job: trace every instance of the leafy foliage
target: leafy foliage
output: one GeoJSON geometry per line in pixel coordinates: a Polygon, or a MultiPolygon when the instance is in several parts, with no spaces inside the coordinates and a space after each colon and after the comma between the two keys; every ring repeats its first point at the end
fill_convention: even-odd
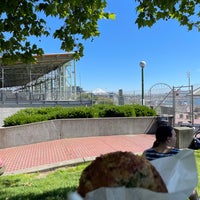
{"type": "Polygon", "coordinates": [[[102,107],[102,108],[99,113],[99,117],[134,117],[135,115],[135,114],[134,110],[132,106],[119,106],[117,107],[113,105],[109,106],[106,106],[102,107]]]}
{"type": "Polygon", "coordinates": [[[200,19],[199,21],[200,12],[199,10],[200,2],[195,0],[186,1],[186,0],[179,1],[175,0],[168,1],[150,0],[152,1],[146,0],[136,0],[137,3],[138,1],[137,12],[139,13],[136,22],[137,23],[139,28],[146,26],[150,27],[155,24],[158,20],[165,20],[174,19],[178,21],[180,25],[187,26],[188,30],[192,30],[193,28],[197,28],[199,32],[200,28],[200,19]]]}
{"type": "MultiPolygon", "coordinates": [[[[43,0],[18,0],[12,1],[6,0],[2,0],[0,10],[0,52],[3,53],[3,64],[12,63],[20,60],[25,63],[35,62],[33,55],[41,55],[44,53],[43,49],[39,47],[35,44],[31,44],[30,37],[40,38],[44,36],[48,37],[53,36],[54,39],[59,39],[61,43],[60,48],[63,50],[68,52],[73,51],[75,59],[79,59],[83,54],[84,49],[83,42],[85,40],[91,39],[91,40],[100,35],[98,24],[99,20],[104,19],[115,19],[115,14],[104,11],[107,5],[106,0],[43,0]],[[53,18],[61,21],[64,24],[53,32],[52,36],[50,33],[52,31],[47,22],[47,18],[53,18]]],[[[150,27],[160,20],[176,19],[181,25],[186,26],[190,31],[194,28],[200,29],[200,12],[199,10],[200,2],[195,0],[186,1],[186,0],[179,1],[175,0],[168,1],[150,0],[135,0],[137,4],[136,8],[138,15],[135,22],[139,28],[146,26],[150,27]]]]}
{"type": "Polygon", "coordinates": [[[30,123],[51,120],[53,119],[80,118],[84,118],[105,117],[125,117],[146,116],[155,116],[156,112],[152,109],[147,107],[148,106],[132,105],[117,106],[113,105],[107,105],[99,104],[101,105],[97,105],[90,107],[85,107],[81,106],[77,107],[64,107],[60,106],[56,107],[51,107],[31,108],[23,109],[12,115],[4,119],[4,125],[5,127],[12,126],[21,125],[30,123]]]}
{"type": "Polygon", "coordinates": [[[155,116],[156,115],[156,111],[146,106],[136,105],[135,104],[134,108],[136,116],[136,117],[143,116],[155,116]]]}
{"type": "Polygon", "coordinates": [[[35,37],[40,38],[43,36],[49,37],[51,28],[47,23],[47,19],[51,17],[62,21],[64,24],[53,33],[53,38],[61,40],[61,49],[68,52],[73,51],[76,59],[79,59],[83,54],[83,45],[80,41],[88,39],[92,39],[100,34],[98,28],[98,21],[101,19],[113,19],[114,15],[104,11],[106,4],[105,0],[50,0],[20,0],[12,1],[4,0],[1,2],[0,15],[0,52],[3,53],[3,63],[13,63],[18,60],[20,60],[25,63],[35,62],[33,55],[41,55],[44,53],[42,48],[40,48],[35,44],[31,44],[30,37],[35,37]]]}

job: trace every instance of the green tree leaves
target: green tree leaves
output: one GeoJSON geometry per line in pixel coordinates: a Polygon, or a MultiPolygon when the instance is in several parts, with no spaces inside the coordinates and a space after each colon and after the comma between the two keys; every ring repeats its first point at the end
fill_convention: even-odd
{"type": "Polygon", "coordinates": [[[17,0],[13,1],[3,0],[5,2],[1,4],[0,11],[0,52],[3,53],[3,64],[12,63],[18,60],[26,63],[34,61],[33,55],[40,55],[44,53],[42,48],[38,48],[36,44],[31,44],[29,40],[31,35],[39,38],[43,36],[50,36],[50,31],[51,27],[48,27],[46,20],[49,17],[54,17],[63,21],[63,25],[53,33],[53,37],[60,40],[61,43],[60,48],[65,51],[70,52],[74,52],[75,59],[79,59],[83,54],[84,48],[82,44],[83,40],[92,39],[100,35],[98,28],[98,21],[103,18],[108,19],[113,19],[114,15],[104,11],[106,4],[106,0],[33,0],[17,0]],[[45,15],[45,19],[41,17],[45,15]]]}
{"type": "Polygon", "coordinates": [[[138,13],[138,16],[136,20],[136,24],[137,24],[139,28],[146,26],[150,27],[154,25],[157,21],[162,20],[174,19],[178,21],[180,25],[185,26],[189,29],[187,30],[191,30],[194,28],[198,28],[196,29],[200,30],[200,20],[199,22],[200,10],[199,12],[200,1],[194,0],[180,0],[182,1],[174,0],[169,1],[149,0],[137,0],[135,1],[139,3],[138,4],[136,9],[138,13]]]}
{"type": "MultiPolygon", "coordinates": [[[[0,8],[0,53],[3,53],[3,60],[4,64],[13,62],[20,60],[23,62],[34,62],[33,55],[40,55],[44,53],[43,49],[35,44],[31,44],[29,39],[33,36],[39,38],[43,36],[51,37],[60,40],[60,48],[65,51],[70,52],[74,52],[75,59],[79,59],[83,54],[84,48],[83,41],[88,39],[92,40],[100,35],[98,24],[99,20],[104,19],[114,19],[115,15],[111,13],[105,12],[106,5],[106,0],[18,0],[12,1],[6,0],[2,0],[0,8]],[[60,20],[64,23],[52,33],[50,34],[51,27],[47,23],[47,18],[52,17],[60,20]]],[[[190,30],[194,28],[200,29],[200,10],[199,12],[200,1],[196,0],[172,0],[168,1],[154,0],[135,0],[137,4],[136,8],[138,15],[135,23],[141,28],[146,26],[150,27],[160,20],[165,20],[174,19],[178,21],[180,25],[185,26],[190,30]]]]}

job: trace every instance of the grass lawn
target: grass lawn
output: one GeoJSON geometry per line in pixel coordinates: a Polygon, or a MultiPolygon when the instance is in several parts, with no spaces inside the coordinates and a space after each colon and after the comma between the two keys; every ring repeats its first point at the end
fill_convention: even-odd
{"type": "MultiPolygon", "coordinates": [[[[47,172],[38,173],[24,174],[12,175],[0,176],[0,200],[67,200],[67,193],[70,191],[75,191],[78,185],[79,178],[83,169],[89,164],[87,163],[76,166],[65,168],[61,168],[53,171],[47,172]]],[[[196,161],[200,179],[200,150],[195,152],[196,161]]],[[[200,182],[197,188],[199,195],[200,193],[200,182]]]]}

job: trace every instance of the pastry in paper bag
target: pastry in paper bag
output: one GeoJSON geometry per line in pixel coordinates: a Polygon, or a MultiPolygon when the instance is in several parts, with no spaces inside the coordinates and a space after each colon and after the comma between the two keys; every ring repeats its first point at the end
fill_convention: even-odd
{"type": "MultiPolygon", "coordinates": [[[[139,200],[152,200],[156,199],[163,200],[182,200],[186,199],[191,194],[193,190],[196,186],[198,181],[197,176],[198,178],[194,154],[192,150],[183,150],[176,155],[172,157],[162,158],[151,162],[152,166],[153,167],[149,166],[145,169],[144,163],[147,165],[146,161],[142,164],[137,167],[133,166],[134,169],[137,176],[135,177],[132,176],[133,171],[128,171],[131,166],[125,167],[127,166],[122,167],[120,163],[124,164],[124,155],[126,156],[125,162],[130,162],[126,159],[132,159],[131,155],[127,156],[127,152],[119,153],[120,152],[113,153],[120,155],[123,159],[119,158],[115,163],[118,168],[120,165],[120,169],[116,170],[112,167],[115,167],[111,164],[112,171],[108,173],[115,173],[116,179],[109,175],[108,174],[108,179],[100,178],[99,181],[105,181],[111,183],[111,187],[103,184],[103,186],[93,190],[91,187],[90,182],[86,182],[86,188],[88,187],[92,190],[86,193],[84,200],[139,200]],[[167,190],[158,188],[157,187],[152,189],[151,186],[154,181],[154,185],[160,184],[164,179],[164,183],[163,187],[167,186],[167,190]],[[153,169],[153,177],[150,171],[149,173],[149,168],[153,169]],[[133,183],[137,180],[142,183],[133,183]],[[154,172],[154,166],[158,173],[154,172]],[[160,173],[161,179],[158,178],[160,173]],[[143,177],[146,175],[150,177],[143,177]],[[154,180],[154,176],[157,178],[154,180]],[[144,183],[148,181],[148,184],[144,183]],[[130,172],[129,175],[126,173],[130,172]]],[[[104,162],[105,170],[108,170],[108,166],[104,162]]],[[[72,200],[77,200],[71,196],[69,199],[72,200]]],[[[77,192],[80,194],[80,184],[77,192]]],[[[134,160],[134,164],[139,165],[138,160],[136,164],[134,160]]],[[[98,174],[98,164],[96,168],[98,174]]],[[[91,175],[95,176],[91,170],[91,175]]],[[[103,176],[108,172],[101,174],[103,176]]],[[[91,177],[83,177],[87,178],[91,179],[91,177]]],[[[83,197],[79,196],[80,200],[83,197]]],[[[116,160],[115,156],[112,157],[116,160]]],[[[105,159],[107,163],[108,160],[105,159]]],[[[94,186],[96,183],[94,181],[94,186]]],[[[81,195],[83,196],[83,192],[81,195]]]]}

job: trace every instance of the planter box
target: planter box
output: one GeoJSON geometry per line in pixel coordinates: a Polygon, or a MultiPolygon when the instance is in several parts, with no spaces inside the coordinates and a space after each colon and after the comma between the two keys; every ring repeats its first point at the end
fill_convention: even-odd
{"type": "Polygon", "coordinates": [[[17,126],[10,127],[0,128],[0,148],[5,148],[24,145],[54,140],[67,138],[86,137],[94,136],[117,135],[128,135],[145,133],[148,134],[153,134],[157,127],[157,117],[126,117],[128,118],[120,117],[115,118],[93,118],[71,119],[61,119],[35,123],[17,126]]]}

